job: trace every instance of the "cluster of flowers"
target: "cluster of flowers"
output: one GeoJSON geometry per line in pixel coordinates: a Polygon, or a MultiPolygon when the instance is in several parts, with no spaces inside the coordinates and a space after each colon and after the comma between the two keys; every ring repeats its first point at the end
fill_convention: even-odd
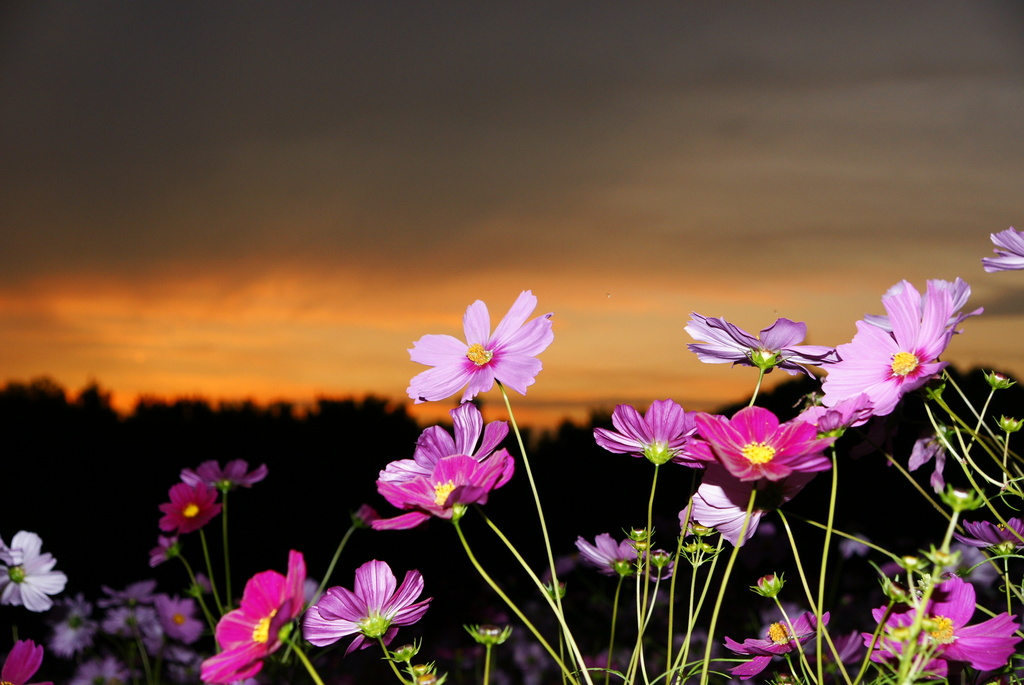
{"type": "MultiPolygon", "coordinates": [[[[730,416],[688,411],[671,399],[654,401],[645,411],[621,404],[611,414],[613,429],[595,428],[594,439],[605,451],[700,471],[700,486],[680,507],[677,551],[652,548],[652,527],[632,530],[622,542],[605,532],[590,542],[580,536],[575,544],[583,561],[605,575],[637,579],[638,615],[648,610],[648,585],[677,576],[682,560],[718,552],[703,540],[715,531],[737,551],[755,535],[762,518],[792,499],[818,475],[834,468],[834,444],[845,431],[891,415],[906,397],[939,377],[948,363],[939,360],[964,321],[983,310],[964,312],[971,288],[961,279],[930,281],[923,292],[902,280],[881,297],[885,315],[870,315],[857,322],[853,341],[833,348],[803,344],[807,325],[781,318],[755,336],[724,320],[694,313],[684,330],[696,341],[687,346],[703,362],[756,367],[760,379],[778,367],[789,374],[827,372],[810,406],[788,422],[752,403],[730,416]]],[[[419,622],[433,600],[421,599],[425,583],[419,571],[407,571],[401,585],[386,562],[373,559],[356,568],[353,589],[310,581],[302,553],[291,549],[284,574],[268,569],[249,578],[235,607],[228,583],[222,603],[206,553],[209,575],[194,574],[182,554],[182,536],[199,531],[221,514],[226,537],[227,493],[238,487],[250,487],[267,477],[266,465],[250,471],[247,463],[237,459],[222,467],[214,461],[184,471],[161,508],[159,544],[149,553],[151,566],[180,558],[191,577],[188,597],[155,593],[155,582],[141,582],[118,592],[109,588],[97,604],[108,611],[98,621],[82,595],[59,600],[48,649],[60,656],[76,656],[91,650],[98,631],[137,644],[136,661],[101,653],[81,666],[72,685],[140,678],[160,682],[148,658],[168,663],[168,677],[177,682],[250,683],[286,644],[316,683],[322,683],[307,652],[355,635],[344,653],[379,645],[392,663],[405,662],[412,685],[443,682],[432,665],[411,666],[418,647],[388,650],[400,627],[419,622]],[[215,635],[217,653],[206,655],[194,647],[207,630],[215,635]]],[[[523,563],[556,617],[567,650],[556,651],[477,563],[458,521],[512,478],[516,460],[501,444],[510,432],[507,421],[486,423],[471,399],[497,385],[507,404],[506,386],[524,395],[543,367],[537,358],[553,341],[551,314],[534,317],[537,297],[525,290],[493,331],[486,305],[478,300],[465,311],[463,341],[448,335],[423,335],[410,350],[411,360],[431,367],[413,378],[407,393],[416,403],[443,400],[461,392],[461,404],[451,412],[453,431],[436,426],[423,430],[411,458],[391,462],[379,473],[377,492],[401,513],[385,518],[366,506],[353,515],[353,526],[387,530],[415,528],[433,517],[452,521],[472,563],[556,661],[568,683],[593,682],[588,662],[568,627],[539,499],[536,504],[549,554],[548,586],[523,563]]],[[[784,608],[761,637],[724,641],[725,648],[744,658],[730,672],[741,679],[760,675],[776,657],[797,654],[812,674],[805,650],[815,642],[820,663],[822,635],[830,641],[829,657],[842,668],[864,658],[906,683],[921,678],[945,678],[967,667],[1001,676],[1022,637],[1017,619],[1007,610],[971,624],[976,610],[975,588],[958,576],[941,574],[955,558],[949,547],[951,538],[1006,559],[1024,546],[1022,520],[966,521],[955,531],[959,514],[983,503],[982,495],[946,489],[941,499],[952,509],[948,539],[921,558],[901,557],[904,581],[883,580],[890,603],[873,610],[874,628],[832,641],[825,628],[830,617],[820,604],[792,618],[784,608]]],[[[0,539],[0,604],[47,612],[67,582],[35,533],[20,531],[8,546],[0,539]]],[[[26,640],[16,642],[0,672],[3,683],[24,684],[41,667],[44,648],[26,640]]],[[[1024,268],[1024,234],[1011,229],[992,236],[998,257],[982,260],[987,272],[1024,268]]],[[[936,492],[943,489],[942,457],[950,442],[932,435],[914,449],[912,468],[934,456],[936,492]]],[[[774,599],[784,587],[779,576],[767,575],[752,589],[774,599]]],[[[475,631],[488,650],[509,634],[489,626],[475,631]]],[[[645,664],[635,653],[622,679],[632,683],[645,664]]],[[[702,666],[702,680],[708,678],[714,617],[702,666]]],[[[1003,419],[1003,445],[1021,423],[1003,419]]],[[[672,668],[671,683],[683,678],[686,663],[672,668]]],[[[1008,386],[1006,379],[992,375],[992,389],[1008,386]]],[[[524,449],[521,457],[532,486],[533,479],[524,449]]],[[[641,637],[649,616],[639,620],[641,637]]]]}

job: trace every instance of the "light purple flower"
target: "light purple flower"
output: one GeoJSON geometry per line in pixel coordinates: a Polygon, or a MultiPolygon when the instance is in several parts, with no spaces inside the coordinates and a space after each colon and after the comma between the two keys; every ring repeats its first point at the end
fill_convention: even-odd
{"type": "Polygon", "coordinates": [[[891,333],[862,320],[857,322],[857,332],[852,341],[837,348],[842,360],[830,367],[828,375],[823,382],[823,404],[828,407],[835,406],[839,401],[864,393],[872,400],[876,417],[890,414],[904,394],[919,388],[940,373],[947,363],[938,361],[938,357],[945,349],[954,331],[946,325],[954,313],[950,293],[930,282],[924,298],[910,283],[904,282],[898,293],[891,290],[882,300],[893,328],[891,333]]]}
{"type": "Polygon", "coordinates": [[[625,576],[634,575],[638,559],[637,551],[629,539],[616,543],[610,534],[604,533],[596,536],[594,543],[589,543],[581,536],[577,537],[576,546],[584,562],[598,570],[601,574],[612,576],[616,575],[625,576]]]}
{"type": "Polygon", "coordinates": [[[171,536],[164,536],[160,535],[158,538],[158,545],[150,550],[150,555],[149,566],[155,567],[170,559],[179,555],[180,551],[180,547],[177,535],[171,536]]]}
{"type": "Polygon", "coordinates": [[[840,436],[847,428],[860,426],[866,423],[873,415],[873,404],[867,395],[861,394],[837,402],[832,408],[819,405],[811,406],[798,415],[795,419],[815,426],[820,436],[840,436]]]}
{"type": "Polygon", "coordinates": [[[122,685],[130,681],[131,675],[127,667],[120,661],[112,656],[106,656],[102,658],[95,658],[80,665],[76,671],[74,677],[69,681],[69,685],[122,685]]]}
{"type": "Polygon", "coordinates": [[[52,607],[53,603],[49,596],[60,593],[66,585],[67,577],[63,572],[52,570],[57,562],[50,553],[41,553],[42,540],[35,532],[19,531],[12,539],[10,546],[5,545],[0,538],[0,605],[22,605],[31,612],[44,612],[52,607]]]}
{"type": "Polygon", "coordinates": [[[356,569],[353,591],[337,586],[328,589],[318,603],[307,611],[303,620],[303,637],[317,647],[329,645],[348,635],[357,635],[347,649],[346,654],[371,646],[379,639],[387,646],[397,633],[398,627],[416,623],[425,613],[432,598],[416,601],[423,590],[424,584],[421,574],[415,570],[408,571],[400,587],[387,563],[373,559],[356,569]]]}
{"type": "Polygon", "coordinates": [[[17,640],[0,668],[0,680],[5,685],[54,685],[49,681],[32,684],[28,683],[29,678],[33,677],[42,664],[44,653],[43,646],[37,646],[32,640],[17,640]]]}
{"type": "Polygon", "coordinates": [[[157,584],[156,580],[150,579],[142,581],[138,581],[129,585],[123,590],[115,590],[105,585],[101,585],[101,588],[108,597],[97,600],[98,607],[133,606],[137,604],[152,604],[154,600],[154,592],[157,584]]]}
{"type": "Polygon", "coordinates": [[[1006,525],[1000,524],[995,524],[985,521],[964,521],[962,525],[969,535],[953,534],[956,539],[968,545],[981,548],[1004,546],[1010,551],[1024,547],[1024,521],[1020,518],[1011,518],[1006,520],[1006,525]]]}
{"type": "Polygon", "coordinates": [[[692,317],[684,329],[693,339],[704,342],[686,344],[688,349],[697,354],[700,361],[707,363],[730,363],[756,367],[769,372],[775,367],[781,368],[791,375],[802,372],[812,375],[803,365],[818,365],[834,363],[838,360],[836,350],[824,346],[800,345],[806,336],[806,324],[781,318],[754,336],[721,318],[709,318],[693,312],[692,317]]]}
{"type": "Polygon", "coordinates": [[[372,522],[372,527],[377,530],[414,528],[433,516],[451,520],[461,518],[469,504],[485,504],[491,490],[501,487],[511,478],[514,468],[514,459],[503,449],[494,453],[482,463],[467,455],[456,455],[440,459],[429,475],[415,477],[407,481],[377,481],[378,492],[393,505],[410,513],[387,519],[379,519],[372,522]]]}
{"type": "MultiPolygon", "coordinates": [[[[805,612],[790,623],[784,619],[773,623],[765,630],[765,638],[749,638],[740,643],[725,636],[725,646],[737,654],[754,656],[754,658],[729,670],[732,674],[742,679],[748,679],[762,672],[775,656],[802,650],[806,642],[812,639],[816,632],[817,622],[814,612],[805,612]]],[[[830,615],[826,611],[822,616],[822,624],[827,624],[830,615]]]]}
{"type": "MultiPolygon", "coordinates": [[[[959,277],[952,282],[939,279],[931,279],[927,282],[928,286],[949,293],[952,304],[952,314],[945,325],[954,333],[960,333],[955,328],[966,318],[982,314],[985,309],[979,308],[966,314],[961,311],[966,305],[971,293],[971,287],[959,277]]],[[[867,322],[891,333],[893,330],[888,315],[874,315],[868,314],[863,318],[867,322]]],[[[908,281],[901,281],[888,289],[884,297],[899,295],[905,286],[909,285],[908,281]]],[[[925,301],[921,300],[921,313],[922,318],[924,314],[925,301]]]]}
{"type": "Polygon", "coordinates": [[[653,401],[643,416],[633,406],[621,404],[616,407],[611,416],[615,431],[600,428],[594,429],[594,437],[598,445],[611,452],[629,454],[638,458],[643,456],[656,465],[670,461],[690,467],[703,468],[705,454],[698,455],[687,450],[687,444],[696,431],[695,412],[687,412],[674,401],[667,399],[653,401]]]}
{"type": "Polygon", "coordinates": [[[194,643],[202,634],[204,627],[204,623],[196,617],[197,608],[194,600],[190,598],[171,597],[165,594],[158,594],[155,598],[155,606],[158,618],[165,634],[171,638],[187,644],[194,643]]]}
{"type": "Polygon", "coordinates": [[[58,619],[50,622],[52,633],[48,646],[53,653],[64,658],[69,658],[84,651],[92,645],[99,625],[91,617],[93,608],[91,603],[86,600],[81,592],[73,597],[65,597],[56,601],[54,611],[58,619]]]}
{"type": "Polygon", "coordinates": [[[191,486],[201,483],[224,492],[238,486],[250,487],[254,484],[263,480],[268,474],[268,469],[265,463],[248,472],[248,463],[240,458],[228,462],[222,469],[216,460],[205,461],[194,470],[190,469],[183,469],[180,474],[181,481],[191,486]]]}
{"type": "MultiPolygon", "coordinates": [[[[930,480],[930,484],[935,492],[941,492],[945,487],[943,473],[947,452],[946,445],[937,433],[931,429],[926,429],[914,443],[908,462],[908,470],[915,471],[928,462],[934,460],[934,468],[930,480]]],[[[940,425],[940,430],[949,431],[946,427],[940,425]]]]}
{"type": "Polygon", "coordinates": [[[717,464],[710,464],[705,471],[701,483],[693,497],[690,505],[679,513],[680,526],[688,520],[716,530],[733,545],[744,544],[752,537],[762,516],[776,509],[796,496],[805,485],[813,479],[814,473],[796,472],[780,480],[741,481],[732,476],[725,468],[717,464]],[[740,537],[751,492],[757,489],[754,505],[742,542],[740,537]]]}
{"type": "Polygon", "coordinates": [[[409,396],[417,403],[444,399],[465,388],[460,401],[465,402],[491,389],[496,380],[523,395],[543,366],[536,356],[545,350],[553,340],[550,318],[551,313],[526,321],[536,308],[537,298],[529,291],[523,291],[492,334],[489,314],[486,304],[478,300],[468,307],[464,317],[465,342],[449,335],[426,335],[420,338],[409,351],[412,361],[433,367],[415,376],[407,390],[409,396]]]}
{"type": "Polygon", "coordinates": [[[479,409],[471,403],[465,403],[450,411],[453,422],[454,436],[440,426],[433,426],[424,430],[417,441],[413,458],[393,461],[379,474],[380,480],[387,482],[407,482],[417,477],[428,476],[442,458],[457,455],[466,455],[482,462],[491,456],[508,433],[507,423],[503,421],[490,422],[485,427],[479,409]]]}
{"type": "Polygon", "coordinates": [[[994,252],[999,256],[982,258],[983,267],[988,273],[1010,270],[1019,270],[1024,269],[1024,234],[1011,227],[1003,231],[991,235],[991,240],[995,246],[994,252]]]}
{"type": "MultiPolygon", "coordinates": [[[[1015,645],[1021,640],[1013,634],[1020,626],[1006,611],[978,624],[967,625],[974,613],[976,596],[973,586],[955,575],[935,586],[932,598],[924,611],[931,627],[919,634],[919,641],[935,648],[934,657],[921,671],[944,679],[948,673],[948,662],[962,662],[982,671],[1002,668],[1015,652],[1015,645]]],[[[880,638],[871,654],[871,659],[876,662],[885,663],[897,661],[905,646],[907,628],[914,623],[917,611],[909,606],[902,605],[893,608],[886,621],[880,638]]],[[[876,622],[886,617],[887,606],[872,610],[876,622]]],[[[874,638],[872,633],[863,633],[864,645],[870,645],[874,638]]]]}
{"type": "Polygon", "coordinates": [[[737,411],[731,419],[718,415],[698,413],[696,419],[699,435],[708,445],[716,460],[739,480],[779,480],[795,472],[816,472],[831,469],[831,462],[823,453],[835,438],[817,438],[817,430],[813,425],[797,420],[780,424],[778,418],[769,410],[754,405],[737,411]]]}

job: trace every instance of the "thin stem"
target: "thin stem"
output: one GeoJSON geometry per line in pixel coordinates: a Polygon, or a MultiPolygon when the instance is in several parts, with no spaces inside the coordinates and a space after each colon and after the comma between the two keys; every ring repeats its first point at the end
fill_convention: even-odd
{"type": "Polygon", "coordinates": [[[215,577],[213,573],[211,560],[207,541],[204,530],[201,527],[199,530],[202,547],[212,594],[217,608],[218,614],[223,615],[225,612],[217,591],[215,577]]]}
{"type": "Polygon", "coordinates": [[[325,685],[319,676],[312,664],[301,648],[295,646],[293,642],[289,640],[289,644],[294,647],[294,652],[303,664],[310,676],[317,685],[325,685]]]}
{"type": "MultiPolygon", "coordinates": [[[[517,616],[537,639],[541,645],[556,662],[569,681],[579,685],[572,672],[534,625],[523,613],[519,607],[514,603],[483,568],[473,553],[457,519],[452,522],[462,545],[471,563],[484,580],[517,616]]],[[[587,672],[584,668],[583,673],[588,683],[592,683],[587,672]]]]}
{"type": "Polygon", "coordinates": [[[385,655],[385,660],[387,660],[396,676],[403,685],[412,685],[404,677],[398,669],[396,664],[388,650],[386,645],[383,640],[383,636],[379,636],[377,639],[385,655]]]}
{"type": "Polygon", "coordinates": [[[619,574],[613,601],[613,611],[612,615],[608,651],[606,662],[605,685],[608,685],[610,676],[612,659],[614,646],[619,602],[621,590],[625,577],[626,576],[619,574]]]}
{"type": "Polygon", "coordinates": [[[324,591],[327,585],[342,551],[351,536],[358,526],[352,524],[346,532],[340,542],[330,562],[323,579],[318,587],[314,598],[319,597],[324,591]]]}
{"type": "Polygon", "coordinates": [[[757,381],[754,392],[748,404],[748,407],[753,406],[761,388],[763,380],[765,376],[765,369],[759,367],[759,373],[757,381]]]}
{"type": "Polygon", "coordinates": [[[714,634],[728,582],[740,548],[744,545],[744,540],[750,521],[757,493],[756,488],[752,488],[743,523],[729,559],[722,579],[710,623],[702,668],[700,682],[703,685],[708,682],[712,648],[714,644],[714,634]]]}
{"type": "Polygon", "coordinates": [[[232,600],[230,562],[228,532],[228,489],[222,490],[222,538],[224,565],[225,587],[225,603],[229,607],[233,604],[232,600]]]}

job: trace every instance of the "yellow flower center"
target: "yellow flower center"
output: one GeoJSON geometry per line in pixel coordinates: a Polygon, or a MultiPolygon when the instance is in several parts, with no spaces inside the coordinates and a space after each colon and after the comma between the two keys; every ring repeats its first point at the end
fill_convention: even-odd
{"type": "Polygon", "coordinates": [[[900,351],[892,356],[891,369],[894,375],[899,376],[906,376],[918,368],[920,361],[917,356],[912,353],[900,351]]]}
{"type": "Polygon", "coordinates": [[[485,349],[481,343],[475,343],[468,348],[466,355],[472,362],[478,366],[482,366],[488,363],[493,358],[493,352],[485,349]]]}
{"type": "Polygon", "coordinates": [[[194,503],[190,503],[182,510],[182,515],[187,518],[192,518],[198,515],[200,511],[200,507],[194,503]]]}
{"type": "Polygon", "coordinates": [[[435,486],[435,503],[439,506],[444,506],[447,501],[450,494],[456,487],[453,481],[451,479],[446,483],[437,483],[435,486]]]}
{"type": "Polygon", "coordinates": [[[753,442],[744,446],[741,451],[744,457],[753,464],[763,464],[772,460],[776,453],[776,451],[773,447],[762,442],[753,442]]]}
{"type": "Polygon", "coordinates": [[[186,622],[186,618],[183,614],[179,613],[175,613],[172,617],[172,622],[177,625],[182,625],[186,622]]]}
{"type": "Polygon", "coordinates": [[[952,620],[948,617],[936,615],[931,618],[937,627],[929,633],[934,640],[942,644],[948,644],[953,642],[955,638],[952,620]]]}
{"type": "Polygon", "coordinates": [[[253,642],[260,643],[260,644],[268,642],[269,638],[269,631],[271,620],[276,613],[276,608],[267,616],[260,619],[254,627],[252,635],[253,642]]]}
{"type": "Polygon", "coordinates": [[[790,640],[790,634],[787,626],[780,622],[770,624],[768,631],[768,637],[776,644],[780,645],[787,644],[790,640]]]}

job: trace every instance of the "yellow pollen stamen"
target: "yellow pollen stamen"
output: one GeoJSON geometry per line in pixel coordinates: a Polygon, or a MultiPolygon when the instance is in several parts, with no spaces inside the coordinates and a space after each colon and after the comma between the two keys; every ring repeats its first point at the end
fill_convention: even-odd
{"type": "Polygon", "coordinates": [[[891,369],[894,375],[899,376],[906,376],[916,370],[920,364],[918,357],[912,353],[900,351],[892,356],[891,369]]]}
{"type": "Polygon", "coordinates": [[[942,644],[948,644],[953,642],[955,638],[953,624],[951,619],[947,617],[938,615],[931,617],[937,627],[929,633],[934,640],[942,644]]]}
{"type": "Polygon", "coordinates": [[[444,506],[447,501],[450,494],[456,487],[453,481],[451,479],[446,483],[437,483],[435,486],[435,503],[439,506],[444,506]]]}
{"type": "Polygon", "coordinates": [[[183,614],[179,613],[175,613],[172,617],[172,622],[178,625],[182,625],[186,622],[186,618],[183,614]]]}
{"type": "Polygon", "coordinates": [[[194,503],[190,503],[182,510],[182,515],[187,518],[192,518],[198,515],[200,511],[200,507],[194,503]]]}
{"type": "Polygon", "coordinates": [[[753,442],[744,446],[741,451],[744,457],[753,464],[763,464],[772,460],[776,453],[776,451],[773,447],[762,442],[753,442]]]}
{"type": "Polygon", "coordinates": [[[466,355],[472,362],[478,366],[482,366],[488,363],[493,358],[493,352],[486,349],[479,343],[475,343],[468,348],[466,355]]]}
{"type": "Polygon", "coordinates": [[[255,643],[266,643],[269,639],[269,631],[271,620],[276,613],[274,609],[268,616],[261,618],[253,629],[252,638],[255,643]]]}
{"type": "Polygon", "coordinates": [[[787,626],[780,622],[770,624],[768,631],[768,637],[776,644],[782,645],[787,644],[790,640],[790,634],[787,626]]]}

